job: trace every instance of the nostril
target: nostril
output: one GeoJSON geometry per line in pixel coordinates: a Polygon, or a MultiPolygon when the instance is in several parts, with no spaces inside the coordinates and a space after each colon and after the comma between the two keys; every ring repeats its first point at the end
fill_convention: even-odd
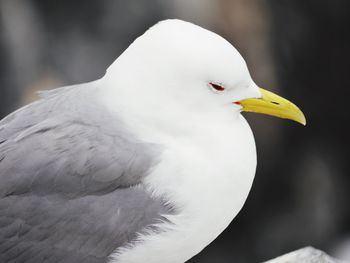
{"type": "Polygon", "coordinates": [[[280,105],[280,103],[273,101],[270,102],[276,105],[280,105]]]}

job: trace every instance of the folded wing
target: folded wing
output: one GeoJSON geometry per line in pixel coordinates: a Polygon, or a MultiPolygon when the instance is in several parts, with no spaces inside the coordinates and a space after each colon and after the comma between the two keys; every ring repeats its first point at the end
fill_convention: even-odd
{"type": "Polygon", "coordinates": [[[118,247],[129,244],[147,227],[164,220],[163,215],[171,213],[171,208],[166,206],[164,200],[152,198],[141,182],[157,162],[159,152],[157,146],[138,141],[127,131],[118,118],[110,113],[93,96],[94,86],[64,88],[47,95],[42,99],[11,114],[0,122],[0,262],[77,262],[106,262],[107,257],[118,247]]]}

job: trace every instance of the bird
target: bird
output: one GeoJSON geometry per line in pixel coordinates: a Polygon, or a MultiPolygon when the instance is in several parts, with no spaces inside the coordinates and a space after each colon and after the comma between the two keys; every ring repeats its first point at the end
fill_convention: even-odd
{"type": "Polygon", "coordinates": [[[40,92],[37,100],[11,113],[0,121],[0,262],[32,263],[75,262],[94,263],[185,262],[201,251],[226,229],[245,203],[255,175],[257,159],[253,132],[241,112],[256,112],[296,121],[305,125],[305,116],[295,104],[275,94],[257,86],[250,75],[246,62],[234,46],[218,34],[186,21],[169,19],[157,23],[134,41],[108,68],[102,78],[89,82],[40,92]]]}

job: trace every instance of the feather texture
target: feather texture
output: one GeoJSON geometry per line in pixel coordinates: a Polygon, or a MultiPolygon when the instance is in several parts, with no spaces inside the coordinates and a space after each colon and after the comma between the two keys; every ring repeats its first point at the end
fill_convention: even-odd
{"type": "Polygon", "coordinates": [[[92,95],[98,88],[94,83],[62,88],[42,95],[41,99],[11,114],[0,122],[0,262],[106,262],[107,258],[116,248],[128,244],[145,228],[164,220],[163,215],[172,212],[162,199],[151,197],[142,184],[142,180],[157,161],[158,150],[156,145],[142,143],[126,130],[116,116],[110,114],[92,95]]]}

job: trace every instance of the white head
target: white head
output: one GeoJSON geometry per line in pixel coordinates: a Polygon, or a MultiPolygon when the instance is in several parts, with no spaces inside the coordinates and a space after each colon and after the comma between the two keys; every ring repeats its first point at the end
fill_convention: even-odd
{"type": "MultiPolygon", "coordinates": [[[[200,116],[207,116],[208,112],[217,114],[226,113],[238,116],[242,110],[257,111],[251,108],[251,101],[257,102],[265,101],[262,92],[252,80],[244,60],[237,50],[225,39],[212,32],[190,23],[179,20],[165,20],[152,27],[133,42],[130,46],[109,68],[104,78],[114,90],[116,95],[128,108],[132,108],[136,111],[148,113],[153,116],[157,116],[157,112],[167,113],[168,117],[172,115],[183,118],[191,118],[195,115],[200,116]],[[241,106],[233,103],[234,102],[242,102],[241,106]],[[244,104],[248,100],[248,107],[244,104]]],[[[259,111],[281,117],[286,117],[269,112],[265,109],[259,111]]]]}

